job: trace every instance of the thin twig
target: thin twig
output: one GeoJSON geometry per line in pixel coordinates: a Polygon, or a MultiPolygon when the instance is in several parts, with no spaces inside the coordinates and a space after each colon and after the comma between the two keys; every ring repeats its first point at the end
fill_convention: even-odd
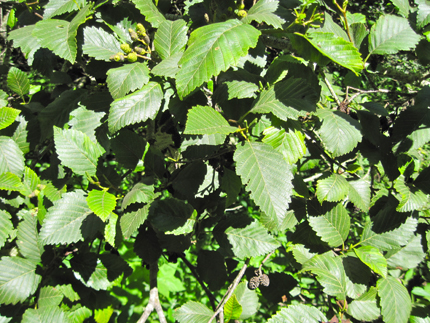
{"type": "Polygon", "coordinates": [[[324,78],[324,82],[325,82],[329,90],[336,102],[339,107],[341,103],[339,99],[333,89],[330,83],[324,73],[323,74],[324,78]]]}
{"type": "Polygon", "coordinates": [[[145,309],[145,310],[140,318],[136,323],[145,323],[152,311],[155,309],[158,315],[160,323],[167,323],[165,316],[162,309],[158,294],[157,283],[158,263],[156,261],[150,264],[150,295],[149,299],[148,304],[145,309]]]}
{"type": "Polygon", "coordinates": [[[208,297],[211,304],[212,309],[215,311],[216,307],[215,302],[216,300],[214,296],[206,286],[198,274],[195,268],[188,260],[185,256],[181,254],[179,257],[183,260],[186,265],[191,271],[203,289],[208,297]]]}
{"type": "Polygon", "coordinates": [[[262,266],[269,258],[274,252],[275,250],[271,252],[263,259],[263,260],[260,265],[258,269],[259,273],[259,276],[263,275],[262,274],[261,270],[262,266]]]}
{"type": "MultiPolygon", "coordinates": [[[[209,320],[208,323],[211,323],[214,318],[221,312],[223,311],[223,308],[225,304],[232,295],[234,291],[238,285],[243,276],[244,275],[250,261],[249,257],[245,262],[244,266],[242,268],[231,285],[229,287],[221,302],[218,306],[216,311],[215,312],[209,320]]],[[[221,323],[223,323],[223,320],[221,320],[221,323]]]]}

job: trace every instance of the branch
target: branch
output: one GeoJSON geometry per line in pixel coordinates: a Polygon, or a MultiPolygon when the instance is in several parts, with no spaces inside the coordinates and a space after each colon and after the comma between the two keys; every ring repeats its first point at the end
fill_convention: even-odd
{"type": "Polygon", "coordinates": [[[145,323],[152,311],[155,309],[158,315],[160,323],[167,323],[167,322],[162,309],[158,294],[157,284],[158,262],[156,261],[150,264],[150,296],[148,304],[144,312],[140,318],[136,323],[145,323]]]}
{"type": "MultiPolygon", "coordinates": [[[[245,262],[244,266],[242,268],[231,285],[229,287],[221,302],[218,306],[216,311],[215,312],[209,320],[208,323],[211,323],[212,321],[218,314],[223,315],[222,311],[225,304],[232,295],[234,291],[238,285],[244,274],[250,261],[249,257],[245,262]]],[[[221,323],[223,323],[223,319],[221,319],[221,323]]]]}
{"type": "Polygon", "coordinates": [[[180,254],[179,256],[184,262],[191,271],[203,289],[208,297],[211,304],[213,310],[217,309],[216,308],[215,302],[216,300],[214,296],[209,290],[201,279],[196,270],[194,266],[186,259],[185,255],[180,254]]]}

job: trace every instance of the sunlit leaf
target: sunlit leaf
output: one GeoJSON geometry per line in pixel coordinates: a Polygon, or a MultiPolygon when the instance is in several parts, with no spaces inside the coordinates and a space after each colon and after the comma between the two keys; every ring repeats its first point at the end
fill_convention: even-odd
{"type": "Polygon", "coordinates": [[[380,302],[381,310],[384,321],[388,323],[407,322],[409,316],[412,308],[411,304],[411,300],[408,292],[406,288],[395,278],[391,276],[387,276],[386,278],[382,278],[378,280],[377,284],[378,294],[380,298],[380,302]]]}
{"type": "Polygon", "coordinates": [[[114,195],[106,191],[97,190],[93,189],[88,194],[86,200],[90,209],[104,221],[106,221],[107,218],[111,213],[114,209],[116,205],[116,199],[114,195]]]}
{"type": "Polygon", "coordinates": [[[26,73],[15,67],[11,67],[7,75],[7,84],[9,88],[20,96],[23,97],[29,92],[30,88],[30,82],[26,73]]]}
{"type": "Polygon", "coordinates": [[[131,91],[141,88],[148,83],[149,79],[149,70],[146,64],[137,62],[132,64],[127,64],[117,68],[113,68],[108,70],[107,75],[108,76],[106,80],[109,90],[113,98],[116,99],[123,97],[131,91]]]}
{"type": "Polygon", "coordinates": [[[142,14],[145,18],[154,28],[158,28],[166,19],[164,17],[159,11],[155,5],[152,0],[132,0],[136,7],[142,14]]]}
{"type": "Polygon", "coordinates": [[[199,323],[208,321],[212,316],[215,313],[204,305],[200,303],[192,301],[190,301],[185,304],[179,308],[174,310],[173,317],[181,323],[199,323]]]}
{"type": "Polygon", "coordinates": [[[360,259],[364,263],[372,269],[376,273],[384,277],[388,276],[387,275],[387,261],[378,249],[374,247],[370,246],[363,246],[359,248],[354,248],[355,253],[360,259]]]}
{"type": "Polygon", "coordinates": [[[154,43],[155,49],[163,60],[164,60],[179,52],[183,52],[187,43],[187,33],[188,29],[184,20],[179,19],[174,21],[165,20],[159,27],[155,34],[154,39],[154,43]]]}
{"type": "Polygon", "coordinates": [[[196,106],[189,110],[188,115],[186,126],[184,133],[187,134],[193,134],[200,135],[207,134],[209,135],[218,133],[226,135],[236,131],[238,128],[230,126],[226,119],[217,111],[210,107],[206,106],[196,106]]]}

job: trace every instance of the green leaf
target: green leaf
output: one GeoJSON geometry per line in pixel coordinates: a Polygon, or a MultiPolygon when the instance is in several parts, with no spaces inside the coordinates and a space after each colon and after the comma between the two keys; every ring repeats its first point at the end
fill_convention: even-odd
{"type": "Polygon", "coordinates": [[[400,193],[401,199],[399,204],[396,209],[397,211],[402,212],[410,212],[415,210],[419,210],[425,207],[428,203],[428,196],[420,190],[419,190],[414,187],[410,187],[405,184],[403,175],[394,181],[394,187],[396,191],[400,193]]]}
{"type": "Polygon", "coordinates": [[[348,153],[352,151],[362,139],[361,131],[361,127],[359,123],[348,115],[339,111],[323,110],[322,109],[317,111],[316,115],[324,122],[318,132],[327,150],[332,153],[333,157],[337,157],[348,153]]]}
{"type": "Polygon", "coordinates": [[[239,21],[234,19],[201,27],[192,32],[188,43],[188,47],[179,62],[181,68],[177,75],[177,88],[179,97],[182,99],[197,87],[210,80],[211,76],[217,76],[221,71],[225,71],[231,66],[238,64],[239,58],[246,55],[250,47],[256,47],[260,31],[251,26],[243,24],[239,21]]]}
{"type": "Polygon", "coordinates": [[[265,129],[263,133],[264,137],[262,141],[272,146],[274,149],[283,154],[285,160],[291,165],[296,163],[299,159],[303,157],[306,152],[306,146],[304,142],[305,137],[300,131],[289,129],[288,133],[283,129],[278,129],[272,126],[265,129]]]}
{"type": "Polygon", "coordinates": [[[40,233],[40,238],[47,244],[73,243],[83,239],[80,227],[81,228],[82,223],[89,214],[92,213],[87,204],[86,199],[81,191],[79,192],[73,192],[65,193],[60,200],[55,201],[53,206],[49,208],[42,225],[40,233]]]}
{"type": "Polygon", "coordinates": [[[149,70],[146,63],[142,63],[136,62],[136,63],[124,65],[118,68],[113,68],[108,70],[107,74],[108,76],[106,80],[109,90],[113,98],[116,99],[120,98],[124,96],[131,91],[141,88],[146,84],[147,84],[150,78],[149,75],[149,70]]]}
{"type": "Polygon", "coordinates": [[[349,181],[349,186],[350,184],[348,195],[349,200],[357,207],[361,209],[362,211],[367,212],[370,206],[370,198],[371,194],[370,189],[370,184],[368,181],[361,179],[354,181],[349,181]]]}
{"type": "Polygon", "coordinates": [[[50,19],[51,17],[74,11],[79,9],[85,6],[86,2],[85,0],[50,0],[46,6],[45,4],[45,9],[43,14],[43,18],[46,19],[50,19]]]}
{"type": "Polygon", "coordinates": [[[322,254],[316,255],[308,261],[303,264],[303,271],[310,271],[317,276],[317,278],[320,283],[324,288],[324,292],[329,295],[333,296],[340,300],[346,300],[346,276],[342,262],[341,257],[335,257],[332,251],[322,254]]]}
{"type": "Polygon", "coordinates": [[[93,189],[88,194],[86,200],[90,209],[105,222],[110,214],[115,209],[116,203],[116,197],[106,191],[102,191],[93,189]]]}
{"type": "Polygon", "coordinates": [[[230,126],[226,119],[222,116],[219,112],[212,108],[207,106],[196,106],[189,110],[188,115],[187,121],[185,129],[184,134],[190,134],[200,135],[209,134],[207,135],[219,133],[227,135],[237,130],[237,128],[230,126]]]}
{"type": "Polygon", "coordinates": [[[133,124],[155,118],[157,113],[160,108],[163,97],[163,93],[160,84],[155,82],[150,82],[141,88],[143,89],[137,91],[122,98],[115,100],[111,105],[108,121],[109,126],[109,130],[111,133],[115,132],[128,125],[133,124]]]}
{"type": "Polygon", "coordinates": [[[224,316],[227,321],[234,320],[240,319],[239,318],[242,312],[242,307],[240,303],[239,303],[235,294],[233,294],[224,305],[224,316]]]}
{"type": "Polygon", "coordinates": [[[121,129],[115,137],[110,140],[111,148],[115,155],[116,160],[120,163],[124,165],[125,168],[131,169],[135,169],[139,161],[142,160],[145,149],[146,143],[142,136],[133,131],[126,129],[121,129]]]}
{"type": "Polygon", "coordinates": [[[291,170],[281,154],[275,150],[269,145],[263,143],[253,142],[245,142],[244,146],[239,146],[234,154],[233,158],[236,163],[236,172],[242,178],[242,183],[247,185],[246,190],[250,193],[251,197],[260,208],[271,218],[283,218],[288,207],[292,193],[292,175],[291,170]]]}
{"type": "Polygon", "coordinates": [[[23,219],[18,226],[17,237],[17,245],[19,248],[21,254],[28,259],[33,261],[35,263],[41,262],[41,257],[44,251],[44,248],[41,239],[39,238],[38,225],[38,219],[29,211],[21,211],[20,215],[23,219]]]}
{"type": "Polygon", "coordinates": [[[76,174],[83,175],[87,173],[92,176],[96,174],[98,158],[106,152],[100,144],[92,142],[88,136],[80,131],[71,129],[67,129],[63,130],[57,127],[54,127],[54,140],[57,153],[59,158],[64,166],[66,166],[73,170],[76,174]]]}
{"type": "Polygon", "coordinates": [[[267,90],[263,90],[254,102],[250,113],[272,113],[280,119],[285,121],[289,119],[297,120],[299,116],[305,116],[307,112],[315,111],[316,104],[318,100],[318,96],[313,87],[312,88],[306,80],[298,78],[290,78],[284,81],[279,82],[272,86],[267,90]]]}
{"type": "Polygon", "coordinates": [[[254,98],[256,97],[255,92],[259,90],[258,86],[255,84],[250,82],[244,81],[239,81],[236,80],[232,81],[228,81],[224,83],[228,90],[228,100],[234,99],[235,98],[239,99],[248,98],[254,98]]]}
{"type": "Polygon", "coordinates": [[[17,117],[20,113],[20,110],[19,110],[12,108],[7,107],[3,107],[1,108],[0,109],[0,130],[6,128],[14,122],[17,117]]]}
{"type": "Polygon", "coordinates": [[[411,9],[408,0],[391,0],[392,3],[398,8],[399,12],[403,17],[408,18],[410,9],[411,9]]]}
{"type": "Polygon", "coordinates": [[[279,247],[280,245],[267,231],[259,222],[255,221],[243,228],[237,228],[229,227],[225,232],[229,241],[233,247],[233,251],[236,257],[240,258],[253,257],[269,253],[279,247]]]}
{"type": "Polygon", "coordinates": [[[95,310],[94,319],[97,323],[108,323],[114,311],[114,310],[111,305],[106,308],[101,309],[97,309],[95,310]]]}
{"type": "Polygon", "coordinates": [[[349,184],[343,176],[337,174],[333,174],[329,177],[318,181],[316,194],[319,202],[321,203],[324,201],[335,202],[339,201],[343,199],[347,196],[349,188],[349,184]]]}
{"type": "Polygon", "coordinates": [[[26,130],[28,122],[27,122],[23,116],[18,116],[17,120],[19,124],[11,138],[16,142],[21,150],[24,154],[28,153],[30,149],[29,148],[30,145],[27,141],[27,135],[28,131],[26,130]]]}
{"type": "Polygon", "coordinates": [[[277,10],[279,3],[278,1],[264,0],[260,0],[252,6],[248,12],[246,17],[242,18],[241,22],[247,23],[251,23],[252,21],[256,21],[259,23],[265,22],[267,24],[272,26],[276,29],[281,29],[284,22],[285,24],[285,20],[281,18],[274,13],[277,10]]]}
{"type": "Polygon", "coordinates": [[[154,43],[155,49],[158,53],[160,57],[164,60],[170,57],[175,54],[183,52],[187,43],[187,33],[188,29],[184,20],[180,19],[173,21],[165,20],[159,27],[155,34],[154,39],[154,43]]]}
{"type": "Polygon", "coordinates": [[[149,212],[149,205],[145,205],[144,207],[134,212],[127,213],[121,216],[120,222],[121,230],[123,234],[125,239],[129,239],[131,235],[136,232],[139,227],[143,224],[147,217],[149,212]]]}
{"type": "Polygon", "coordinates": [[[307,35],[296,33],[294,34],[304,38],[316,49],[322,54],[334,62],[350,70],[358,75],[364,67],[364,64],[359,51],[352,43],[338,36],[331,32],[322,32],[316,31],[310,33],[307,35]]]}
{"type": "Polygon", "coordinates": [[[35,309],[30,308],[25,311],[22,318],[22,323],[68,323],[70,322],[66,313],[62,311],[59,307],[55,306],[47,306],[35,309]]]}
{"type": "Polygon", "coordinates": [[[154,4],[152,0],[132,0],[136,7],[141,12],[144,17],[145,15],[145,20],[151,23],[152,27],[157,28],[166,20],[163,15],[162,15],[154,4]]]}
{"type": "Polygon", "coordinates": [[[19,177],[16,175],[9,172],[7,172],[0,175],[0,189],[3,190],[19,191],[23,188],[22,183],[19,177]]]}
{"type": "Polygon", "coordinates": [[[161,62],[154,67],[151,71],[152,74],[157,76],[161,76],[174,78],[176,74],[180,69],[179,66],[179,62],[183,55],[182,51],[175,54],[174,54],[161,62]]]}
{"type": "Polygon", "coordinates": [[[372,222],[369,222],[365,227],[362,234],[360,242],[361,245],[367,245],[372,246],[378,248],[382,250],[389,250],[406,244],[413,235],[416,229],[417,225],[417,220],[409,216],[406,221],[397,228],[391,231],[385,232],[378,234],[371,230],[372,226],[372,222]]]}
{"type": "MultiPolygon", "coordinates": [[[[9,70],[7,77],[7,84],[10,90],[14,91],[16,93],[21,97],[23,98],[29,92],[30,88],[30,82],[26,73],[15,67],[11,67],[9,70]]],[[[12,108],[7,108],[10,109],[12,108]]]]}
{"type": "Polygon", "coordinates": [[[32,197],[38,194],[38,189],[40,189],[39,184],[40,186],[40,180],[37,174],[31,168],[25,167],[24,176],[20,193],[26,196],[32,197]]]}
{"type": "Polygon", "coordinates": [[[84,43],[82,47],[83,53],[95,58],[99,60],[110,61],[110,57],[120,52],[120,43],[112,34],[108,33],[101,28],[93,27],[84,27],[84,43]]]}
{"type": "Polygon", "coordinates": [[[169,198],[162,200],[158,200],[152,203],[151,206],[148,217],[153,226],[159,230],[164,231],[171,231],[185,224],[185,223],[191,216],[194,210],[190,204],[186,204],[181,200],[173,198],[169,198]]]}
{"type": "Polygon", "coordinates": [[[430,23],[430,5],[428,2],[420,1],[418,4],[418,9],[417,24],[418,28],[422,28],[426,26],[426,25],[430,23]]]}
{"type": "Polygon", "coordinates": [[[259,304],[258,296],[255,290],[248,289],[246,282],[241,282],[237,287],[234,292],[234,294],[242,307],[242,313],[239,318],[239,320],[244,320],[249,318],[254,315],[257,311],[259,304]]]}
{"type": "Polygon", "coordinates": [[[93,142],[97,141],[95,134],[95,129],[99,127],[101,123],[100,121],[106,113],[102,112],[96,112],[89,110],[82,106],[77,109],[73,110],[70,114],[74,118],[69,121],[69,125],[75,130],[78,130],[87,135],[93,142]]]}
{"type": "Polygon", "coordinates": [[[357,320],[369,322],[377,319],[380,315],[380,310],[377,304],[376,297],[377,293],[377,289],[372,286],[367,292],[363,294],[358,298],[354,300],[349,304],[347,309],[347,313],[352,316],[357,320]]]}
{"type": "Polygon", "coordinates": [[[223,191],[227,193],[226,206],[229,206],[235,202],[236,202],[238,196],[242,187],[242,184],[239,176],[237,176],[235,172],[225,167],[224,172],[224,173],[221,179],[221,188],[223,191]]]}
{"type": "Polygon", "coordinates": [[[311,227],[317,234],[324,241],[328,243],[330,247],[336,247],[343,244],[346,240],[348,236],[350,227],[350,219],[347,211],[342,204],[338,204],[335,208],[333,208],[322,216],[312,216],[308,219],[311,227]]]}
{"type": "Polygon", "coordinates": [[[392,249],[387,252],[385,256],[388,265],[392,268],[400,268],[403,270],[411,269],[412,268],[416,268],[421,262],[425,256],[421,242],[421,235],[415,235],[409,242],[406,246],[400,248],[392,249]]]}
{"type": "Polygon", "coordinates": [[[143,183],[137,183],[126,195],[123,200],[121,205],[122,209],[124,209],[128,206],[134,203],[148,203],[154,199],[158,196],[154,193],[154,189],[153,185],[147,185],[143,183]]]}
{"type": "Polygon", "coordinates": [[[267,321],[267,323],[295,323],[299,322],[314,323],[324,322],[328,321],[322,312],[315,307],[312,307],[301,304],[296,305],[289,305],[287,308],[283,308],[267,321]]]}
{"type": "MultiPolygon", "coordinates": [[[[343,38],[345,41],[349,42],[349,40],[348,35],[344,29],[334,22],[331,16],[326,12],[325,11],[324,18],[324,24],[322,28],[316,29],[316,31],[321,32],[332,33],[339,37],[343,38]]],[[[348,18],[348,24],[352,24],[351,23],[348,18]]],[[[349,13],[348,11],[347,14],[349,13]]]]}
{"type": "Polygon", "coordinates": [[[410,296],[406,288],[395,278],[391,276],[387,276],[386,278],[382,278],[378,280],[377,284],[378,294],[380,298],[380,302],[381,310],[384,322],[389,323],[407,322],[412,308],[410,296]]]}
{"type": "Polygon", "coordinates": [[[23,302],[27,300],[29,296],[35,292],[40,282],[42,277],[36,274],[36,264],[32,260],[15,257],[2,257],[0,261],[0,302],[4,305],[11,304],[15,304],[19,302],[23,302]]]}
{"type": "Polygon", "coordinates": [[[354,251],[358,258],[376,273],[384,277],[384,279],[387,275],[387,261],[381,253],[378,248],[370,246],[365,246],[358,248],[354,248],[354,251]]]}
{"type": "Polygon", "coordinates": [[[4,136],[0,136],[0,175],[9,172],[16,175],[20,177],[23,173],[24,169],[24,157],[22,152],[19,148],[15,141],[8,137],[4,136]]]}
{"type": "Polygon", "coordinates": [[[78,29],[79,26],[84,23],[91,5],[88,5],[81,9],[71,22],[64,20],[52,19],[44,20],[37,22],[32,33],[38,40],[42,47],[46,47],[52,51],[58,56],[67,60],[74,65],[77,53],[77,42],[76,38],[78,29]]]}
{"type": "Polygon", "coordinates": [[[115,242],[117,224],[118,220],[118,215],[114,213],[111,213],[108,218],[108,222],[106,226],[105,225],[104,235],[106,242],[108,242],[111,246],[115,247],[117,246],[115,242]]]}
{"type": "Polygon", "coordinates": [[[371,28],[369,39],[369,54],[394,54],[402,50],[409,50],[415,48],[421,37],[415,33],[409,24],[408,19],[392,15],[382,15],[371,28]]]}
{"type": "Polygon", "coordinates": [[[200,303],[192,301],[189,301],[184,305],[174,311],[173,317],[181,323],[196,323],[207,322],[211,318],[214,313],[213,311],[209,309],[204,305],[200,303]]]}
{"type": "Polygon", "coordinates": [[[38,299],[38,308],[53,306],[58,306],[61,302],[62,301],[64,296],[61,291],[51,286],[45,286],[41,288],[38,299]]]}
{"type": "Polygon", "coordinates": [[[25,58],[28,59],[28,63],[31,65],[33,61],[34,55],[40,47],[41,47],[37,38],[32,35],[35,25],[30,25],[12,31],[9,33],[8,40],[13,40],[14,47],[19,47],[25,55],[25,58]]]}
{"type": "Polygon", "coordinates": [[[2,248],[5,244],[7,239],[14,228],[14,227],[11,221],[11,215],[7,212],[3,210],[0,210],[0,248],[2,248]]]}

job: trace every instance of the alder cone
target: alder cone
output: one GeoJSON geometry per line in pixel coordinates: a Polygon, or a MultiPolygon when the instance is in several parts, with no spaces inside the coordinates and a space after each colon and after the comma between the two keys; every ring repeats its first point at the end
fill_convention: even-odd
{"type": "Polygon", "coordinates": [[[259,281],[261,285],[266,287],[269,286],[270,282],[270,280],[268,276],[269,275],[263,274],[259,277],[259,281]]]}
{"type": "Polygon", "coordinates": [[[248,283],[248,288],[252,290],[254,290],[259,287],[260,282],[259,277],[252,277],[248,283]]]}

